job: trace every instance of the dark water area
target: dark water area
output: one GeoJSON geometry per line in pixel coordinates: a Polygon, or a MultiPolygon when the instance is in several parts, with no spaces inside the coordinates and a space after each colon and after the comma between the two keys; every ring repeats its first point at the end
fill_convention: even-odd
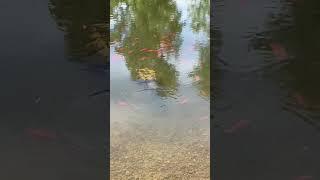
{"type": "Polygon", "coordinates": [[[320,122],[320,86],[319,82],[320,68],[319,48],[320,4],[317,0],[301,1],[238,0],[240,1],[218,0],[213,3],[213,34],[214,62],[212,66],[214,80],[213,96],[214,100],[213,123],[215,127],[213,131],[212,140],[214,144],[215,167],[214,174],[216,179],[223,180],[239,179],[248,180],[265,180],[316,179],[320,179],[320,142],[319,126],[320,122]]]}
{"type": "Polygon", "coordinates": [[[0,175],[0,179],[45,179],[49,180],[78,179],[105,179],[106,158],[104,145],[106,141],[108,99],[102,93],[98,96],[88,97],[91,93],[108,88],[106,61],[107,51],[106,27],[107,18],[105,10],[106,2],[98,0],[94,1],[80,0],[22,1],[14,0],[1,2],[0,11],[1,26],[0,33],[1,40],[0,47],[0,57],[1,61],[0,70],[1,91],[0,114],[0,156],[2,169],[0,175]]]}

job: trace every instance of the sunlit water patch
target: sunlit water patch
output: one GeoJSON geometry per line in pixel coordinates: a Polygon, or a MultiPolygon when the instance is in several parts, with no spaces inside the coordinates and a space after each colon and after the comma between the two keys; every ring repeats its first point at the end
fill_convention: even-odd
{"type": "Polygon", "coordinates": [[[133,2],[111,1],[111,42],[110,53],[111,97],[110,101],[111,115],[111,179],[127,179],[131,178],[150,179],[209,179],[209,127],[210,123],[209,118],[210,75],[209,44],[209,1],[202,2],[194,1],[186,2],[169,0],[161,1],[153,0],[148,2],[137,1],[133,2]],[[200,16],[195,12],[200,12],[205,16],[200,16]]]}

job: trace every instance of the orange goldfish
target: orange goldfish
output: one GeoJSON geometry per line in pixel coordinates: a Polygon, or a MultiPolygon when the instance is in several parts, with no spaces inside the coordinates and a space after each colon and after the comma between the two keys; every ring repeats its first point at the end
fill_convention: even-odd
{"type": "Polygon", "coordinates": [[[240,129],[241,129],[245,128],[249,126],[249,121],[245,120],[241,120],[239,121],[238,121],[232,125],[229,129],[224,130],[225,133],[233,133],[240,129]]]}
{"type": "Polygon", "coordinates": [[[57,134],[54,132],[47,129],[43,129],[39,128],[41,129],[30,128],[26,128],[25,131],[25,133],[33,138],[48,140],[55,140],[57,138],[57,134]]]}
{"type": "Polygon", "coordinates": [[[272,50],[273,53],[278,60],[282,61],[288,59],[288,55],[286,50],[281,44],[274,42],[270,44],[270,46],[272,50]]]}

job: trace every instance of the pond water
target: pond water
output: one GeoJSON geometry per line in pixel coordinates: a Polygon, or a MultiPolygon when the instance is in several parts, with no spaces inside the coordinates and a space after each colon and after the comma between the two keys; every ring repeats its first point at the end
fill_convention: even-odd
{"type": "MultiPolygon", "coordinates": [[[[314,0],[303,1],[285,0],[217,0],[209,5],[209,0],[147,0],[111,0],[111,13],[110,77],[111,145],[111,179],[209,179],[209,157],[214,156],[214,176],[220,180],[240,179],[247,180],[277,180],[320,179],[320,145],[319,141],[320,103],[320,54],[319,17],[320,1],[314,0]],[[210,71],[209,10],[213,12],[212,66],[210,71]],[[214,118],[209,120],[209,95],[214,96],[213,110],[214,118]],[[214,124],[213,137],[209,137],[210,125],[214,124]],[[209,142],[211,138],[214,154],[210,154],[209,142]],[[215,77],[210,85],[210,73],[215,77]],[[210,86],[213,86],[214,92],[210,94],[210,86]]],[[[103,92],[109,88],[107,58],[109,54],[107,32],[106,0],[50,0],[38,1],[6,0],[0,5],[1,35],[0,52],[1,107],[0,112],[1,168],[0,179],[23,179],[70,180],[104,179],[107,173],[105,148],[108,104],[103,92]]]]}
{"type": "Polygon", "coordinates": [[[110,116],[111,155],[111,179],[128,179],[132,178],[149,179],[209,179],[210,175],[209,165],[210,161],[210,117],[210,44],[209,39],[210,13],[210,6],[209,1],[189,1],[169,0],[133,1],[111,0],[111,9],[110,36],[111,40],[110,51],[110,116]]]}
{"type": "Polygon", "coordinates": [[[107,17],[105,12],[106,0],[37,0],[33,1],[13,0],[6,0],[1,2],[0,11],[0,18],[2,23],[0,31],[1,40],[0,47],[0,79],[2,83],[0,98],[0,137],[1,143],[0,148],[1,170],[0,179],[8,180],[19,179],[76,180],[104,179],[106,175],[105,147],[107,124],[106,118],[108,106],[107,99],[103,96],[88,97],[91,93],[107,88],[107,77],[108,73],[104,71],[107,60],[106,55],[107,50],[106,27],[107,17]]]}
{"type": "Polygon", "coordinates": [[[213,138],[216,164],[214,172],[216,179],[223,180],[238,179],[249,180],[320,179],[320,142],[319,126],[320,122],[320,64],[319,53],[320,3],[316,0],[301,1],[285,0],[274,1],[266,0],[241,0],[237,1],[225,0],[216,0],[212,9],[213,13],[214,61],[212,68],[214,75],[214,120],[213,138]]]}

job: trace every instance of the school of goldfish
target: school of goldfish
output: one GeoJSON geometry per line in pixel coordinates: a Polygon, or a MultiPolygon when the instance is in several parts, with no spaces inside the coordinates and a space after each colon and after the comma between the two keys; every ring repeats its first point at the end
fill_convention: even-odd
{"type": "MultiPolygon", "coordinates": [[[[127,50],[127,49],[123,47],[119,47],[115,49],[118,53],[131,55],[135,54],[139,54],[143,53],[143,56],[140,57],[139,60],[145,60],[158,59],[164,57],[164,54],[167,52],[175,52],[175,49],[172,43],[174,40],[176,34],[174,33],[168,33],[170,34],[166,35],[160,39],[159,45],[159,49],[155,49],[143,48],[139,50],[127,50]]],[[[132,47],[136,47],[137,44],[139,44],[139,38],[135,38],[131,41],[133,41],[131,44],[132,47]]],[[[119,59],[121,58],[115,57],[114,58],[115,58],[119,59]]],[[[112,60],[113,57],[111,57],[112,60]]]]}

